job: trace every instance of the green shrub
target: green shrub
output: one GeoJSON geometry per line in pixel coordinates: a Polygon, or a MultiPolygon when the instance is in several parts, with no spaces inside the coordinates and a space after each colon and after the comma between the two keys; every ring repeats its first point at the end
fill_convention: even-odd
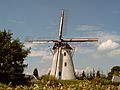
{"type": "Polygon", "coordinates": [[[112,84],[111,80],[106,79],[102,79],[101,82],[102,85],[111,85],[112,84]]]}

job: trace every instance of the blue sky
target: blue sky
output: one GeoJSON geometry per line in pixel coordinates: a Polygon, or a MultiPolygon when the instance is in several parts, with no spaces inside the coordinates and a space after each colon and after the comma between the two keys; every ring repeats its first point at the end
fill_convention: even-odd
{"type": "MultiPolygon", "coordinates": [[[[96,69],[102,70],[105,72],[109,71],[111,67],[116,65],[120,65],[120,59],[119,61],[120,55],[120,1],[118,0],[70,0],[33,0],[1,0],[0,5],[0,29],[3,30],[4,28],[8,30],[9,29],[14,33],[13,37],[15,38],[19,38],[21,42],[25,42],[24,41],[27,36],[43,38],[54,38],[52,39],[58,38],[58,32],[60,15],[61,9],[65,9],[65,20],[63,32],[63,36],[64,38],[71,37],[97,37],[99,38],[99,42],[95,45],[88,45],[82,46],[81,43],[76,44],[72,44],[76,51],[74,55],[73,62],[74,60],[75,69],[79,70],[88,67],[93,67],[96,69]]],[[[25,71],[25,72],[30,74],[33,72],[34,68],[38,68],[40,74],[44,74],[45,73],[50,69],[52,60],[52,56],[48,46],[51,46],[51,49],[53,44],[48,44],[32,45],[30,44],[26,46],[32,46],[32,51],[31,55],[27,58],[25,63],[28,63],[28,67],[25,71]]]]}

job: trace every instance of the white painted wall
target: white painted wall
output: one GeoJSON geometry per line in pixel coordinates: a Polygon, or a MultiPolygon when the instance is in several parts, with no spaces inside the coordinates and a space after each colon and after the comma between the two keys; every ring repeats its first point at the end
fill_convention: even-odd
{"type": "Polygon", "coordinates": [[[55,52],[53,58],[51,70],[50,75],[57,77],[55,78],[62,80],[60,79],[65,80],[74,80],[75,78],[75,72],[73,62],[72,57],[71,53],[72,55],[72,49],[69,47],[67,47],[67,48],[63,46],[63,47],[58,48],[60,49],[54,49],[57,50],[53,52],[55,52]]]}
{"type": "Polygon", "coordinates": [[[120,76],[113,76],[112,78],[112,82],[120,82],[120,76]]]}
{"type": "Polygon", "coordinates": [[[65,80],[74,80],[75,78],[75,72],[72,58],[70,49],[64,49],[62,50],[63,58],[63,63],[62,67],[63,65],[62,70],[62,78],[60,79],[65,80]],[[64,53],[66,53],[66,56],[64,56],[64,53]]]}

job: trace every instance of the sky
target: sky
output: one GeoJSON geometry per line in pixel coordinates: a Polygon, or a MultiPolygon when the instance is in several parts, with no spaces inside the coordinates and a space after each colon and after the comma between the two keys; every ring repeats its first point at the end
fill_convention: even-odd
{"type": "MultiPolygon", "coordinates": [[[[94,68],[101,71],[105,73],[109,72],[112,67],[118,65],[116,66],[120,66],[120,59],[119,61],[120,55],[120,0],[1,0],[0,3],[0,30],[5,30],[3,29],[9,30],[14,33],[13,34],[14,39],[15,38],[19,38],[22,43],[25,43],[25,39],[26,37],[43,39],[58,39],[58,36],[59,22],[61,10],[64,9],[65,13],[65,16],[63,32],[63,38],[88,37],[97,37],[100,41],[96,43],[70,43],[75,50],[73,58],[74,66],[76,71],[81,71],[79,70],[94,68]]],[[[31,47],[31,54],[25,59],[25,63],[29,66],[25,69],[25,73],[30,74],[32,74],[34,69],[37,68],[39,72],[40,75],[46,74],[50,70],[52,61],[52,54],[51,52],[53,44],[47,44],[25,44],[26,48],[31,47]]]]}

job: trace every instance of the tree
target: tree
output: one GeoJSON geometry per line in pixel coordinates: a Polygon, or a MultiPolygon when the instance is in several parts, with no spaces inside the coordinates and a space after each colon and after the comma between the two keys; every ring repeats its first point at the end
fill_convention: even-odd
{"type": "Polygon", "coordinates": [[[94,80],[95,76],[95,69],[93,67],[93,76],[92,74],[94,80]]]}
{"type": "Polygon", "coordinates": [[[82,73],[82,79],[85,79],[86,77],[86,75],[84,71],[82,73]]]}
{"type": "Polygon", "coordinates": [[[117,74],[118,73],[119,75],[120,70],[120,66],[114,66],[111,70],[111,71],[113,74],[117,74]]]}
{"type": "Polygon", "coordinates": [[[111,68],[111,72],[108,73],[108,79],[111,79],[113,75],[118,75],[116,76],[120,75],[120,66],[115,66],[111,68]]]}
{"type": "Polygon", "coordinates": [[[89,79],[90,77],[90,73],[86,73],[86,79],[89,79]]]}
{"type": "Polygon", "coordinates": [[[25,77],[24,79],[25,74],[23,74],[24,70],[24,68],[28,67],[27,66],[27,65],[23,63],[25,59],[30,51],[30,49],[25,49],[23,44],[18,40],[20,39],[13,39],[12,36],[13,34],[9,31],[3,30],[5,31],[0,31],[0,82],[8,84],[8,83],[12,82],[12,84],[23,84],[21,83],[25,82],[25,77]]]}
{"type": "Polygon", "coordinates": [[[38,79],[39,78],[38,73],[38,71],[36,67],[33,72],[33,75],[38,79]]]}
{"type": "Polygon", "coordinates": [[[96,74],[96,77],[99,78],[100,78],[100,71],[98,70],[96,74]]]}
{"type": "Polygon", "coordinates": [[[89,81],[90,80],[94,79],[93,78],[93,72],[90,71],[89,81]]]}

